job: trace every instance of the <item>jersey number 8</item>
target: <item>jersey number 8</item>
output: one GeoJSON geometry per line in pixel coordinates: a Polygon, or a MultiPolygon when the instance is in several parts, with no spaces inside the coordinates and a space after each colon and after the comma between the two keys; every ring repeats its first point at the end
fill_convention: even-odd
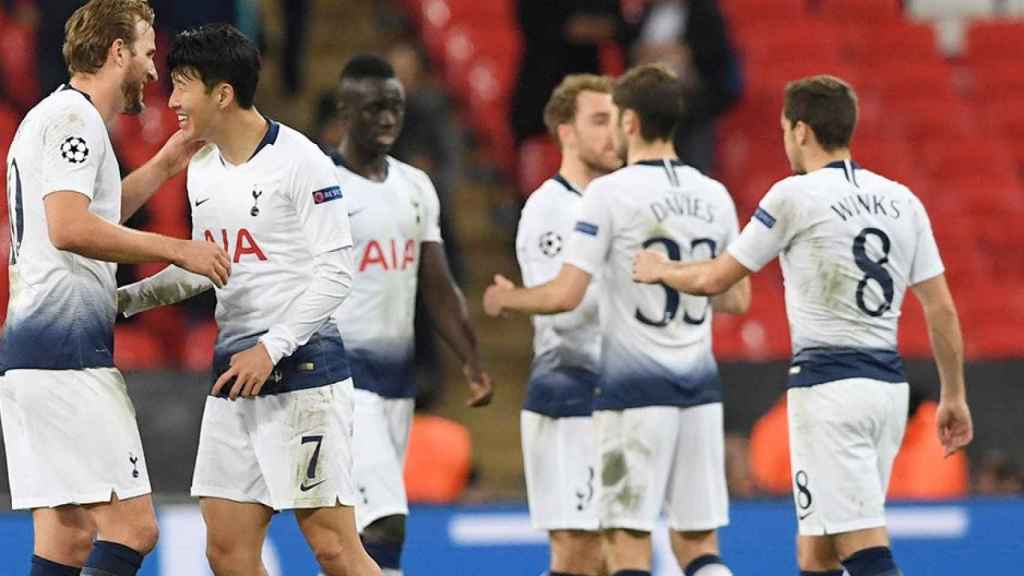
{"type": "Polygon", "coordinates": [[[858,307],[865,313],[873,317],[881,316],[890,309],[894,298],[894,287],[893,278],[883,265],[887,263],[891,247],[890,237],[883,231],[874,227],[863,229],[854,240],[852,251],[856,265],[865,275],[857,285],[856,300],[858,307]],[[870,280],[877,282],[882,290],[884,302],[876,308],[869,308],[865,300],[865,290],[870,280]],[[868,236],[874,236],[880,239],[883,257],[878,260],[873,260],[867,256],[866,244],[868,236]]]}

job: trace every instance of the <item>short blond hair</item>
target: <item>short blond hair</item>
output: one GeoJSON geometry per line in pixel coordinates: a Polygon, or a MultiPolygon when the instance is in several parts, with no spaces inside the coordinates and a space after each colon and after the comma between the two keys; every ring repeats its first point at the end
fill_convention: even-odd
{"type": "Polygon", "coordinates": [[[89,74],[97,72],[105,64],[110,46],[118,39],[122,39],[130,49],[136,40],[136,26],[139,21],[143,21],[153,26],[155,18],[154,11],[146,0],[91,0],[74,12],[65,25],[65,38],[63,46],[63,55],[70,75],[81,73],[89,74]]]}
{"type": "Polygon", "coordinates": [[[586,91],[608,94],[612,93],[612,82],[608,77],[591,74],[573,74],[565,77],[552,93],[544,109],[544,123],[551,134],[557,141],[558,137],[558,126],[574,122],[577,112],[577,102],[579,94],[586,91]]]}

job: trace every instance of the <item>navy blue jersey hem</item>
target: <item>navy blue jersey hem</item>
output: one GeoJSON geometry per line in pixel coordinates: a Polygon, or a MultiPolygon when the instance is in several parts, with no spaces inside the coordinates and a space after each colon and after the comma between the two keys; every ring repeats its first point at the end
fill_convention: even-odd
{"type": "Polygon", "coordinates": [[[899,383],[907,381],[901,358],[896,350],[884,349],[833,347],[814,347],[800,350],[793,356],[788,388],[808,387],[835,381],[856,378],[863,378],[886,382],[899,383]]]}
{"type": "Polygon", "coordinates": [[[412,398],[416,397],[414,353],[411,346],[390,353],[362,348],[352,348],[348,353],[348,359],[351,367],[355,388],[371,392],[384,398],[397,399],[412,398]]]}
{"type": "Polygon", "coordinates": [[[598,374],[584,368],[564,366],[551,369],[544,362],[536,361],[528,384],[526,397],[523,405],[524,409],[554,418],[561,417],[589,416],[592,411],[595,390],[599,380],[598,374]]]}
{"type": "MultiPolygon", "coordinates": [[[[272,395],[326,386],[349,379],[352,375],[340,334],[331,334],[329,330],[324,330],[310,338],[306,345],[301,346],[291,355],[280,360],[274,368],[260,392],[259,396],[272,395]]],[[[219,350],[215,352],[213,367],[213,381],[228,370],[231,355],[246,350],[257,343],[259,336],[254,336],[244,340],[227,350],[219,350]]],[[[231,385],[225,385],[217,397],[227,398],[231,385]]]]}

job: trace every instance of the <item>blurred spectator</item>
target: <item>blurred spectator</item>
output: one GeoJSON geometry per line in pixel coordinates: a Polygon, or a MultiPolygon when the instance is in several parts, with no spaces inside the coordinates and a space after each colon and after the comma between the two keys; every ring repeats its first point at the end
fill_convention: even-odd
{"type": "Polygon", "coordinates": [[[769,410],[756,421],[752,429],[749,446],[750,466],[754,480],[759,491],[772,495],[782,495],[789,494],[791,490],[787,411],[786,395],[784,393],[769,410]]]}
{"type": "Polygon", "coordinates": [[[533,136],[547,134],[541,114],[550,93],[565,75],[573,73],[601,73],[600,48],[603,43],[619,41],[625,31],[618,0],[555,0],[544,2],[533,0],[519,0],[518,5],[518,16],[523,38],[523,51],[511,109],[512,124],[518,144],[533,136]]]}
{"type": "Polygon", "coordinates": [[[308,132],[312,140],[319,145],[324,152],[329,154],[337,150],[343,138],[343,129],[338,111],[337,95],[335,90],[331,88],[323,91],[317,101],[314,113],[313,125],[308,132]]]}
{"type": "Polygon", "coordinates": [[[682,160],[705,173],[710,173],[714,169],[715,120],[737,103],[742,93],[741,71],[725,20],[716,0],[650,0],[640,13],[639,19],[629,26],[632,56],[634,63],[662,62],[674,68],[688,86],[686,116],[680,126],[675,141],[677,152],[682,160]]]}
{"type": "Polygon", "coordinates": [[[974,493],[984,495],[1021,495],[1024,491],[1024,476],[1007,453],[1000,450],[990,450],[983,457],[974,478],[974,493]]]}
{"type": "Polygon", "coordinates": [[[455,215],[455,208],[450,201],[452,189],[457,185],[461,167],[460,153],[462,142],[446,93],[435,83],[427,68],[427,60],[417,46],[407,41],[397,41],[389,50],[387,56],[405,90],[406,96],[405,118],[402,131],[391,152],[394,156],[427,172],[436,187],[441,207],[441,229],[445,242],[446,253],[454,276],[459,280],[462,276],[462,260],[456,236],[450,224],[455,215]]]}
{"type": "Polygon", "coordinates": [[[284,18],[285,32],[283,52],[280,56],[284,85],[289,94],[295,95],[301,90],[304,79],[304,65],[306,58],[307,41],[309,34],[307,27],[310,10],[310,0],[281,0],[280,5],[284,18]]]}
{"type": "Polygon", "coordinates": [[[749,451],[749,440],[741,434],[731,433],[725,433],[725,454],[727,485],[730,496],[734,498],[753,498],[757,492],[757,483],[750,464],[749,451]]]}

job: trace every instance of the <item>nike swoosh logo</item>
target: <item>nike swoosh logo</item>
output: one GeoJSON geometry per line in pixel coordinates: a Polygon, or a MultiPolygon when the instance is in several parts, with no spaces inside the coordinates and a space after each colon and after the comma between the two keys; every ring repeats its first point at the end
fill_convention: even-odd
{"type": "Polygon", "coordinates": [[[815,512],[811,511],[804,514],[799,514],[798,517],[801,521],[805,519],[814,513],[815,512]]]}
{"type": "Polygon", "coordinates": [[[210,198],[206,198],[204,199],[195,201],[195,206],[198,207],[209,200],[210,200],[210,198]]]}
{"type": "Polygon", "coordinates": [[[326,479],[325,479],[310,485],[306,485],[304,484],[300,485],[300,489],[302,492],[306,492],[318,486],[326,481],[326,479]]]}
{"type": "Polygon", "coordinates": [[[348,213],[348,217],[351,218],[360,213],[366,210],[365,206],[364,208],[359,209],[348,213]]]}

